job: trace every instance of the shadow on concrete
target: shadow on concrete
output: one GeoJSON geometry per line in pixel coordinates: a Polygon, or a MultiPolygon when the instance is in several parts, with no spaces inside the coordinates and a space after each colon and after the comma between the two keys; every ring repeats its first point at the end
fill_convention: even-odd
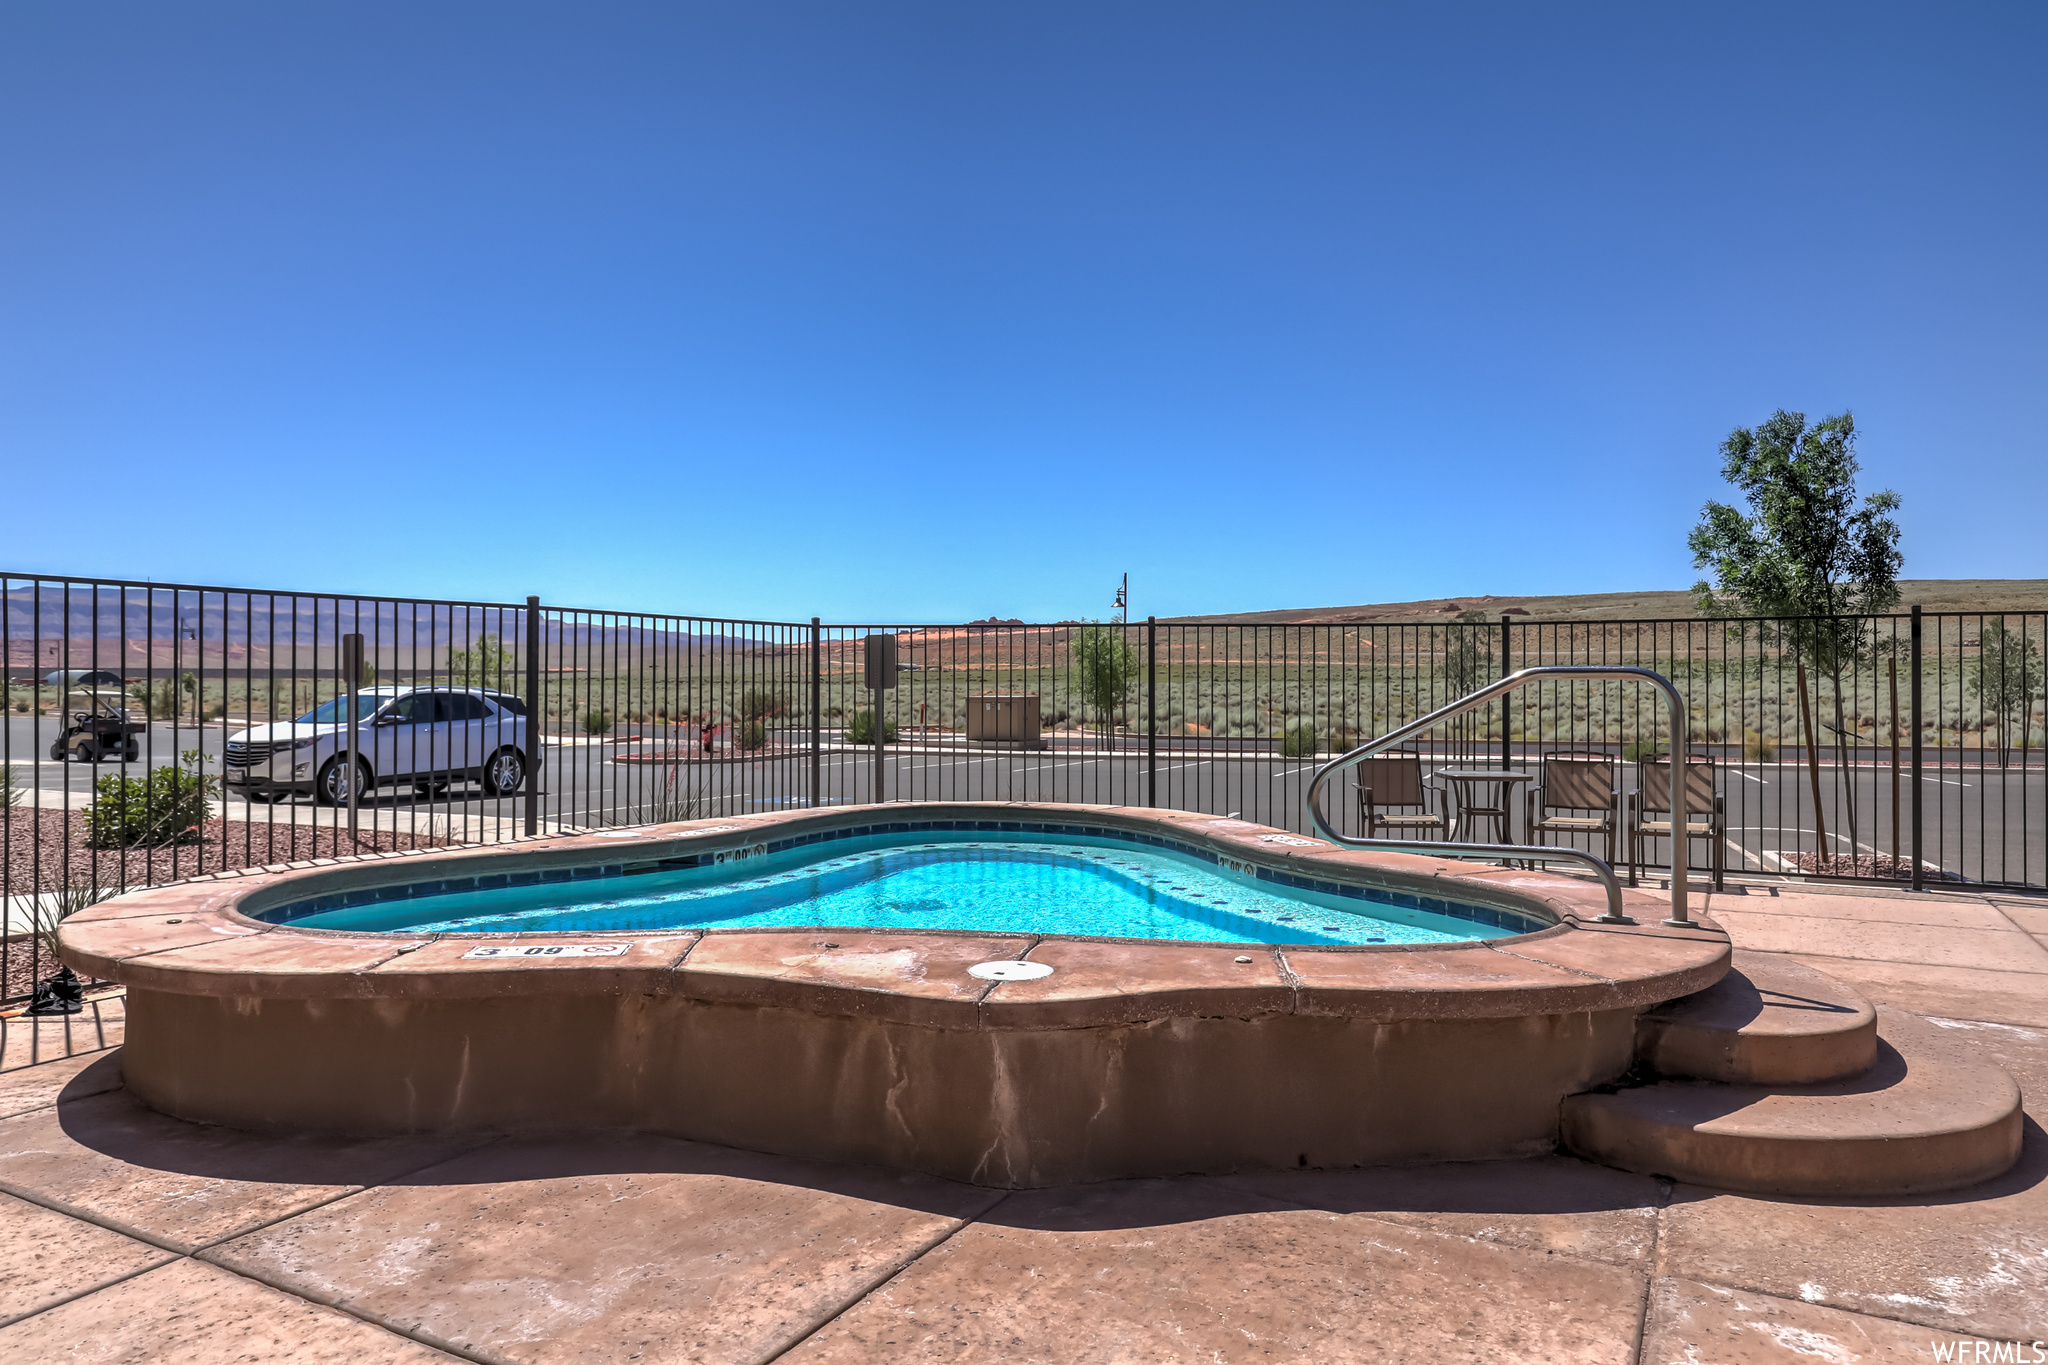
{"type": "Polygon", "coordinates": [[[79,1146],[135,1168],[231,1182],[329,1186],[534,1185],[554,1180],[606,1176],[700,1176],[830,1192],[947,1217],[976,1218],[996,1226],[1082,1232],[1162,1226],[1251,1213],[1309,1209],[1334,1213],[1462,1213],[1510,1216],[1568,1215],[1651,1209],[1673,1202],[1739,1197],[1814,1206],[1957,1207],[2020,1193],[2048,1179],[2048,1134],[2028,1118],[2020,1162],[2003,1177],[1955,1192],[1885,1198],[1810,1199],[1732,1194],[1613,1170],[1563,1156],[1407,1167],[1281,1171],[1117,1181],[1006,1193],[913,1173],[766,1154],[638,1132],[516,1135],[430,1134],[372,1138],[248,1133],[178,1120],[147,1109],[124,1090],[107,1088],[118,1074],[118,1052],[83,1070],[61,1093],[57,1115],[64,1134],[79,1146]]]}

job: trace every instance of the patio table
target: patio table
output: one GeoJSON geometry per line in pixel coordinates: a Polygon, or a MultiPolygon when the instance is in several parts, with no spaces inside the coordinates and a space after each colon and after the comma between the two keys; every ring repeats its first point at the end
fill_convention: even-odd
{"type": "Polygon", "coordinates": [[[1495,837],[1482,842],[1509,844],[1511,832],[1510,814],[1512,794],[1517,784],[1533,780],[1534,772],[1521,769],[1466,768],[1443,768],[1431,774],[1451,784],[1456,806],[1453,838],[1469,842],[1465,827],[1469,818],[1475,825],[1482,820],[1491,822],[1495,837]]]}

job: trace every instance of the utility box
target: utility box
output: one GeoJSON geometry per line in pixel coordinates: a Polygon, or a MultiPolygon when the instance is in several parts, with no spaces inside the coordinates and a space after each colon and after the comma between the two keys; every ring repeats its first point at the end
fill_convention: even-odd
{"type": "Polygon", "coordinates": [[[874,691],[894,689],[897,685],[898,677],[897,639],[895,635],[871,634],[863,639],[863,680],[866,687],[874,691]]]}
{"type": "Polygon", "coordinates": [[[968,741],[1027,748],[1042,748],[1040,699],[1037,694],[984,693],[967,699],[966,733],[968,741]]]}

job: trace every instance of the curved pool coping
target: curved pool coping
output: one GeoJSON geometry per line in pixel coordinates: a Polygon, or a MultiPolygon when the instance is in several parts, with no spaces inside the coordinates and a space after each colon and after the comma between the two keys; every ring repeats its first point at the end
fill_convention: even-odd
{"type": "Polygon", "coordinates": [[[467,999],[572,993],[670,995],[699,1000],[779,1006],[955,1029],[1064,1029],[1189,1016],[1311,1015],[1369,1020],[1490,1019],[1643,1008],[1707,988],[1728,969],[1728,936],[1709,919],[1684,929],[1662,925],[1661,902],[1642,892],[1625,895],[1638,925],[1596,924],[1606,905],[1600,886],[1560,875],[1422,856],[1348,850],[1244,821],[1172,810],[1020,803],[909,803],[708,819],[470,848],[437,849],[227,873],[127,894],[75,913],[60,927],[60,953],[74,969],[147,992],[277,1000],[467,999]],[[266,921],[264,913],[300,900],[373,900],[394,888],[473,877],[598,875],[632,861],[743,856],[782,841],[928,829],[943,822],[999,833],[1056,826],[1169,841],[1269,879],[1344,883],[1422,900],[1452,901],[1549,922],[1543,930],[1452,944],[1254,946],[1176,941],[852,928],[625,930],[537,933],[342,931],[266,921]],[[487,943],[624,945],[615,956],[478,960],[464,954],[487,943]],[[1035,981],[985,982],[966,973],[973,963],[1015,956],[1049,964],[1055,973],[1035,981]]]}

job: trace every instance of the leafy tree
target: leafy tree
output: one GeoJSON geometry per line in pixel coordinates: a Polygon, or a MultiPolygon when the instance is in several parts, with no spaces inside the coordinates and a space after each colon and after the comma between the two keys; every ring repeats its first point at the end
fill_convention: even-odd
{"type": "Polygon", "coordinates": [[[1143,666],[1122,630],[1087,623],[1078,630],[1071,646],[1072,661],[1079,674],[1079,685],[1083,700],[1097,711],[1108,748],[1115,748],[1113,727],[1114,713],[1121,709],[1143,666]]]}
{"type": "MultiPolygon", "coordinates": [[[[1755,428],[1736,428],[1721,445],[1724,477],[1744,494],[1750,512],[1710,500],[1688,540],[1696,566],[1714,575],[1695,584],[1693,592],[1702,615],[1778,617],[1761,631],[1832,681],[1838,757],[1848,771],[1843,672],[1874,649],[1871,616],[1891,611],[1899,603],[1900,531],[1892,516],[1901,502],[1889,489],[1858,500],[1855,420],[1847,411],[1809,426],[1804,415],[1780,410],[1755,428]]],[[[1841,783],[1853,856],[1858,836],[1853,782],[1841,783]]]]}
{"type": "Polygon", "coordinates": [[[2009,766],[2011,746],[2010,725],[2015,712],[2019,713],[2024,735],[2027,709],[2043,694],[2043,661],[2039,643],[2020,630],[2008,629],[2003,615],[1987,619],[1980,632],[1978,656],[1967,673],[1969,684],[1986,718],[1995,720],[1999,734],[2000,768],[2009,766]]]}
{"type": "MultiPolygon", "coordinates": [[[[1494,648],[1497,626],[1489,622],[1486,613],[1475,609],[1461,612],[1455,621],[1444,627],[1444,678],[1453,700],[1466,696],[1496,677],[1494,648]]],[[[1468,751],[1476,744],[1482,722],[1478,714],[1468,712],[1455,719],[1456,733],[1468,751]]]]}
{"type": "Polygon", "coordinates": [[[513,653],[498,636],[486,633],[470,648],[449,650],[448,665],[451,681],[458,685],[501,685],[508,675],[517,677],[517,666],[513,653]]]}
{"type": "Polygon", "coordinates": [[[1495,671],[1493,646],[1496,630],[1483,611],[1466,610],[1445,628],[1444,655],[1444,671],[1446,682],[1456,698],[1465,696],[1493,679],[1495,671]]]}

